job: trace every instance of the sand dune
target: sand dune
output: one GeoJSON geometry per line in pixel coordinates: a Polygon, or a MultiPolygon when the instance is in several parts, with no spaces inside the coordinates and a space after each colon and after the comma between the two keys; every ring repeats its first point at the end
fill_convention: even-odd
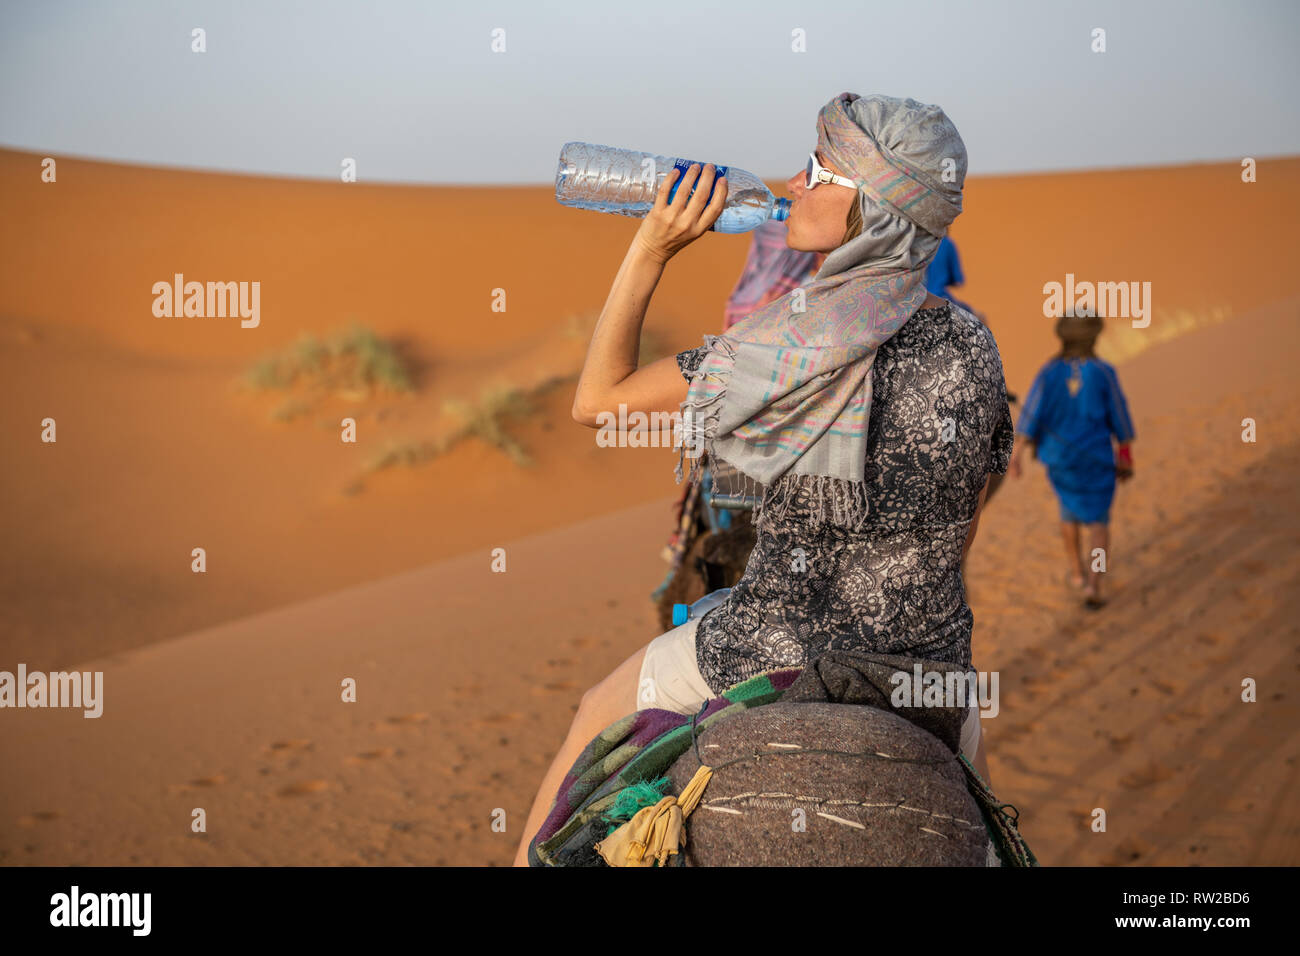
{"type": "MultiPolygon", "coordinates": [[[[0,658],[50,668],[150,643],[438,561],[468,550],[671,496],[673,457],[663,450],[597,449],[591,432],[570,424],[566,388],[541,397],[539,411],[517,430],[538,466],[520,470],[498,451],[472,442],[428,466],[365,475],[366,465],[393,442],[423,441],[449,427],[442,406],[500,380],[524,389],[578,369],[586,342],[567,331],[598,314],[635,223],[559,207],[548,188],[418,188],[288,181],[150,169],[59,159],[57,183],[42,183],[36,154],[1,151],[0,372],[7,386],[0,424],[8,468],[1,469],[0,658]],[[278,399],[243,394],[236,386],[249,363],[310,333],[325,333],[354,319],[398,344],[419,385],[414,396],[363,401],[337,396],[290,424],[270,420],[278,399]],[[261,282],[261,322],[254,330],[231,319],[157,318],[151,286],[179,273],[198,281],[261,282]],[[40,443],[40,421],[58,421],[58,445],[40,443]],[[358,443],[338,440],[343,417],[358,421],[358,443]],[[206,575],[189,570],[194,547],[208,551],[206,575]],[[495,289],[506,290],[506,312],[491,311],[495,289]]],[[[961,295],[986,312],[999,340],[1011,388],[1023,391],[1052,342],[1041,287],[1071,271],[1081,278],[1152,281],[1155,317],[1149,340],[1175,323],[1226,312],[1239,315],[1293,294],[1291,225],[1300,213],[1300,159],[1265,160],[1255,184],[1242,184],[1236,164],[970,179],[964,212],[954,227],[970,282],[961,295]]],[[[722,303],[746,255],[744,237],[708,236],[674,259],[652,305],[648,329],[665,354],[696,345],[721,324],[722,303]]],[[[645,543],[656,550],[668,528],[645,543]]]]}
{"type": "MultiPolygon", "coordinates": [[[[377,582],[87,664],[106,673],[105,714],[98,721],[59,711],[10,711],[0,761],[17,771],[0,791],[0,861],[7,863],[276,864],[508,863],[534,789],[581,693],[655,633],[646,594],[663,569],[655,554],[670,502],[661,500],[544,533],[506,542],[507,572],[494,575],[486,548],[377,582]],[[358,680],[357,703],[339,701],[344,677],[358,680]],[[194,807],[207,811],[207,834],[189,832],[194,807]],[[506,811],[506,833],[491,830],[496,810],[506,811]]],[[[1120,368],[1139,427],[1138,476],[1116,500],[1110,606],[1090,615],[1059,584],[1054,504],[1038,466],[999,492],[982,523],[968,573],[976,616],[976,665],[1001,672],[1002,713],[985,725],[997,793],[1021,808],[1023,829],[1044,864],[1300,863],[1296,760],[1300,755],[1299,700],[1288,683],[1295,671],[1300,529],[1292,504],[1300,460],[1300,409],[1285,358],[1295,352],[1300,300],[1291,300],[1152,349],[1120,368]],[[1238,424],[1244,415],[1257,418],[1260,441],[1243,445],[1238,424]],[[1259,703],[1240,703],[1243,676],[1259,682],[1259,703]],[[1096,807],[1108,811],[1107,833],[1087,828],[1096,807]]]]}
{"type": "Polygon", "coordinates": [[[999,492],[981,526],[967,575],[976,616],[975,663],[1002,673],[1002,714],[986,726],[997,793],[1021,807],[1023,829],[1045,864],[1294,865],[1300,861],[1297,764],[1300,754],[1300,702],[1293,689],[1300,603],[1300,526],[1294,508],[1296,478],[1300,473],[1300,406],[1288,357],[1296,355],[1300,298],[1290,301],[1162,345],[1118,367],[1136,417],[1138,476],[1116,494],[1108,575],[1111,603],[1099,613],[1084,612],[1062,585],[1055,503],[1040,468],[999,492]],[[1262,437],[1254,445],[1241,442],[1241,420],[1254,417],[1262,437]],[[1258,683],[1258,704],[1242,703],[1242,680],[1248,676],[1258,683]],[[1095,808],[1108,811],[1107,833],[1089,830],[1095,808]]]}
{"type": "Polygon", "coordinates": [[[653,623],[645,586],[663,567],[651,546],[665,523],[665,506],[653,503],[533,537],[505,542],[506,572],[491,573],[488,549],[368,585],[84,665],[105,672],[105,712],[96,720],[66,709],[5,711],[0,759],[11,771],[0,794],[0,863],[157,864],[465,864],[509,861],[526,813],[526,800],[584,687],[623,660],[653,623]],[[194,807],[207,813],[207,833],[190,833],[194,807]],[[356,679],[356,703],[342,703],[341,681],[356,679]],[[496,808],[507,811],[505,834],[490,831],[496,808]]]}
{"type": "MultiPolygon", "coordinates": [[[[655,633],[647,595],[665,571],[657,555],[670,527],[673,454],[663,448],[607,449],[570,421],[568,387],[635,223],[557,207],[549,189],[413,188],[300,182],[146,169],[61,159],[57,184],[41,183],[38,155],[0,150],[0,373],[6,384],[0,420],[6,467],[0,470],[0,669],[102,668],[107,681],[104,717],[54,710],[1,712],[0,863],[506,863],[534,789],[581,693],[655,633]],[[273,420],[280,398],[242,390],[240,377],[255,359],[357,320],[397,347],[417,385],[407,396],[330,395],[291,422],[273,420]],[[427,464],[369,473],[367,465],[393,443],[423,442],[456,426],[443,409],[497,383],[528,391],[559,380],[511,430],[535,461],[526,469],[475,438],[427,464]],[[199,281],[261,282],[261,321],[154,317],[151,286],[178,273],[199,281]],[[507,548],[508,572],[489,572],[490,548],[507,548]],[[340,442],[341,418],[357,420],[358,443],[340,442]],[[194,807],[208,811],[208,833],[189,832],[194,807]],[[57,419],[58,443],[39,441],[44,418],[57,419]],[[191,572],[192,548],[207,549],[208,572],[191,572]],[[357,703],[339,701],[344,678],[358,680],[357,703]],[[494,810],[506,811],[506,834],[490,830],[494,810]]],[[[970,567],[977,665],[1002,673],[1002,714],[986,726],[997,792],[1022,808],[1025,831],[1044,863],[1293,863],[1297,861],[1295,660],[1298,457],[1293,223],[1300,212],[1300,159],[1261,160],[1258,184],[1241,184],[1236,164],[972,179],[955,232],[970,283],[960,293],[989,316],[1014,390],[1022,391],[1053,344],[1041,287],[1064,278],[1152,282],[1155,317],[1146,331],[1112,324],[1102,346],[1130,359],[1120,366],[1139,430],[1138,476],[1117,498],[1109,608],[1086,616],[1059,584],[1054,505],[1040,471],[1000,491],[982,524],[970,567]],[[1259,681],[1259,703],[1239,703],[1242,677],[1259,681]],[[1094,807],[1109,811],[1107,834],[1086,829],[1094,807]],[[1257,420],[1258,443],[1239,441],[1244,417],[1257,420]]],[[[693,346],[714,330],[746,251],[745,239],[710,235],[673,261],[651,307],[648,335],[662,355],[693,346]]]]}

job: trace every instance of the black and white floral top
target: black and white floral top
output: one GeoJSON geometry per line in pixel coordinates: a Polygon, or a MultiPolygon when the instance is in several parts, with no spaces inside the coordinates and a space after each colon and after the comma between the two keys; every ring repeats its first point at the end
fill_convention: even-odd
{"type": "MultiPolygon", "coordinates": [[[[879,347],[872,371],[873,398],[868,427],[866,480],[871,513],[864,528],[857,532],[813,515],[810,494],[782,478],[766,489],[755,517],[756,544],[743,575],[726,600],[702,617],[696,633],[697,661],[702,676],[715,693],[765,670],[802,665],[827,649],[897,654],[970,666],[973,615],[966,602],[961,570],[962,549],[989,472],[1006,473],[1012,451],[1013,429],[1000,356],[991,332],[969,312],[947,305],[916,311],[894,336],[879,347]],[[780,518],[768,504],[779,495],[795,495],[780,518]]],[[[703,347],[676,356],[684,376],[690,379],[703,361],[703,347]]]]}

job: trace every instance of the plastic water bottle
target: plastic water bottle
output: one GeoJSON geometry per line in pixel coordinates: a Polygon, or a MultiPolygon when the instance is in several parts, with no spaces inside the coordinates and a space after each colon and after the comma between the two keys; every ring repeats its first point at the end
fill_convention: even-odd
{"type": "MultiPolygon", "coordinates": [[[[682,171],[667,197],[671,201],[686,172],[694,161],[611,147],[570,141],[561,150],[556,177],[556,198],[561,204],[643,219],[650,212],[658,189],[674,167],[682,171]]],[[[754,229],[769,219],[786,220],[791,200],[776,198],[756,175],[735,167],[717,166],[715,180],[725,175],[728,181],[727,205],[710,229],[723,233],[743,233],[754,229]]]]}
{"type": "Polygon", "coordinates": [[[709,610],[725,601],[730,592],[731,588],[725,588],[714,591],[690,605],[682,604],[673,604],[673,626],[680,626],[688,621],[701,617],[709,610]]]}

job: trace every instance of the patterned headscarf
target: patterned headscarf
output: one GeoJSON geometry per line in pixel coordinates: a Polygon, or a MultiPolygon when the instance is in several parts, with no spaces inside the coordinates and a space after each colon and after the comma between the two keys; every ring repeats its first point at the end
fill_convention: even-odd
{"type": "Polygon", "coordinates": [[[826,257],[824,253],[799,251],[790,248],[787,243],[787,227],[783,221],[769,219],[754,230],[745,266],[735,288],[724,306],[724,330],[728,329],[758,309],[802,286],[812,274],[819,270],[826,257]]]}
{"type": "MultiPolygon", "coordinates": [[[[791,293],[757,310],[720,335],[705,335],[706,355],[682,404],[684,436],[681,459],[692,453],[692,478],[698,465],[700,448],[764,487],[789,477],[812,488],[834,521],[859,530],[869,511],[865,482],[867,427],[871,401],[871,368],[877,348],[905,323],[927,297],[923,275],[949,225],[961,210],[961,191],[968,161],[961,137],[941,109],[904,98],[842,94],[822,108],[818,120],[818,150],[857,185],[863,225],[860,235],[831,252],[803,294],[803,311],[795,311],[800,299],[791,293]]],[[[680,458],[675,473],[680,482],[683,471],[680,458]]]]}

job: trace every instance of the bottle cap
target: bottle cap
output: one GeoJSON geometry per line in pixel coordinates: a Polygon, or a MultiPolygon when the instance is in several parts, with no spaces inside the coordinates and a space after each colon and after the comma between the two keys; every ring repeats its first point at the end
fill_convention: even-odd
{"type": "Polygon", "coordinates": [[[689,606],[685,604],[673,604],[672,621],[674,626],[679,626],[686,623],[689,618],[689,606]]]}

